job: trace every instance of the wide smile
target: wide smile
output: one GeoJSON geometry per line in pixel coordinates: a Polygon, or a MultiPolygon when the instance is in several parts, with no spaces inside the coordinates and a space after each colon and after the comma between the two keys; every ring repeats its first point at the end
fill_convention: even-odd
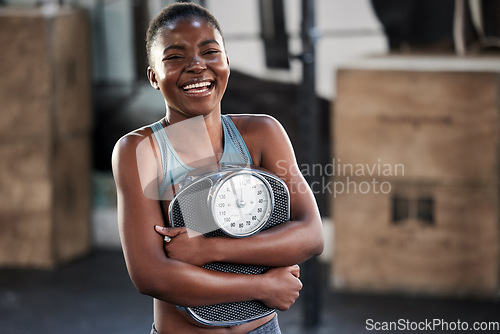
{"type": "Polygon", "coordinates": [[[194,97],[203,97],[209,95],[213,90],[215,86],[215,83],[211,81],[201,81],[203,82],[199,82],[183,85],[185,86],[180,87],[183,92],[187,95],[194,97]]]}

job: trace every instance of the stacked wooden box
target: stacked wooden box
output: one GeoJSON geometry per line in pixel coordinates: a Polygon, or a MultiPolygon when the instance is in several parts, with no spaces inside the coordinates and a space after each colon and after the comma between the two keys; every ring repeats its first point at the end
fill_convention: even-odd
{"type": "Polygon", "coordinates": [[[337,94],[333,122],[335,162],[339,167],[334,181],[347,186],[342,193],[335,194],[332,207],[335,227],[334,260],[332,268],[333,285],[337,288],[360,291],[417,293],[439,295],[495,296],[499,291],[500,238],[499,221],[499,151],[500,59],[468,58],[381,57],[369,59],[339,70],[337,78],[337,94]]]}
{"type": "Polygon", "coordinates": [[[81,255],[89,251],[90,183],[90,142],[91,110],[88,24],[86,14],[78,10],[60,9],[49,13],[36,9],[24,9],[2,8],[0,12],[0,48],[2,52],[0,66],[0,230],[0,267],[35,267],[50,268],[81,255]]]}

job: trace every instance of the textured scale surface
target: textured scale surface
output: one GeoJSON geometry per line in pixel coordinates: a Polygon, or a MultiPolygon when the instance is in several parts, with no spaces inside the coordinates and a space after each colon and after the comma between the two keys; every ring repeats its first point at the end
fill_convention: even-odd
{"type": "MultiPolygon", "coordinates": [[[[190,185],[182,192],[182,196],[175,196],[171,208],[171,225],[177,227],[185,226],[201,233],[208,237],[216,237],[225,235],[217,226],[212,216],[207,199],[212,183],[208,178],[190,185]]],[[[191,307],[187,309],[205,323],[216,323],[220,325],[226,323],[245,322],[272,313],[274,310],[266,306],[259,301],[245,301],[247,302],[228,303],[197,307],[191,307]]],[[[289,220],[289,194],[284,184],[273,176],[263,173],[261,175],[269,182],[274,196],[274,208],[269,220],[263,229],[271,228],[289,220]]],[[[209,263],[203,267],[215,271],[256,275],[264,273],[269,267],[224,263],[209,263]]]]}

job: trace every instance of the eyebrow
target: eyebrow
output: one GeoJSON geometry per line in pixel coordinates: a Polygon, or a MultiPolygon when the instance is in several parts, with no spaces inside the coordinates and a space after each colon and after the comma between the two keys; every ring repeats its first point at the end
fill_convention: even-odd
{"type": "MultiPolygon", "coordinates": [[[[179,45],[169,45],[163,50],[163,54],[172,49],[179,50],[183,50],[187,49],[183,46],[179,45]]],[[[200,42],[198,45],[198,47],[202,47],[207,45],[210,44],[214,43],[220,46],[220,44],[215,40],[211,39],[200,42]]]]}
{"type": "Polygon", "coordinates": [[[215,40],[211,39],[210,40],[206,40],[199,43],[198,46],[202,47],[203,46],[214,43],[218,45],[220,44],[215,40]]]}

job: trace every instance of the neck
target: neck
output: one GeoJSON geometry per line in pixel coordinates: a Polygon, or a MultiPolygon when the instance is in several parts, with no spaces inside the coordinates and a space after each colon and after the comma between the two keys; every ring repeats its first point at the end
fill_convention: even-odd
{"type": "Polygon", "coordinates": [[[192,155],[195,160],[207,155],[214,156],[218,162],[223,152],[223,130],[221,122],[220,112],[202,116],[189,117],[183,114],[171,112],[167,109],[167,113],[164,119],[164,123],[166,123],[166,131],[173,146],[176,151],[184,155],[192,155]]]}

